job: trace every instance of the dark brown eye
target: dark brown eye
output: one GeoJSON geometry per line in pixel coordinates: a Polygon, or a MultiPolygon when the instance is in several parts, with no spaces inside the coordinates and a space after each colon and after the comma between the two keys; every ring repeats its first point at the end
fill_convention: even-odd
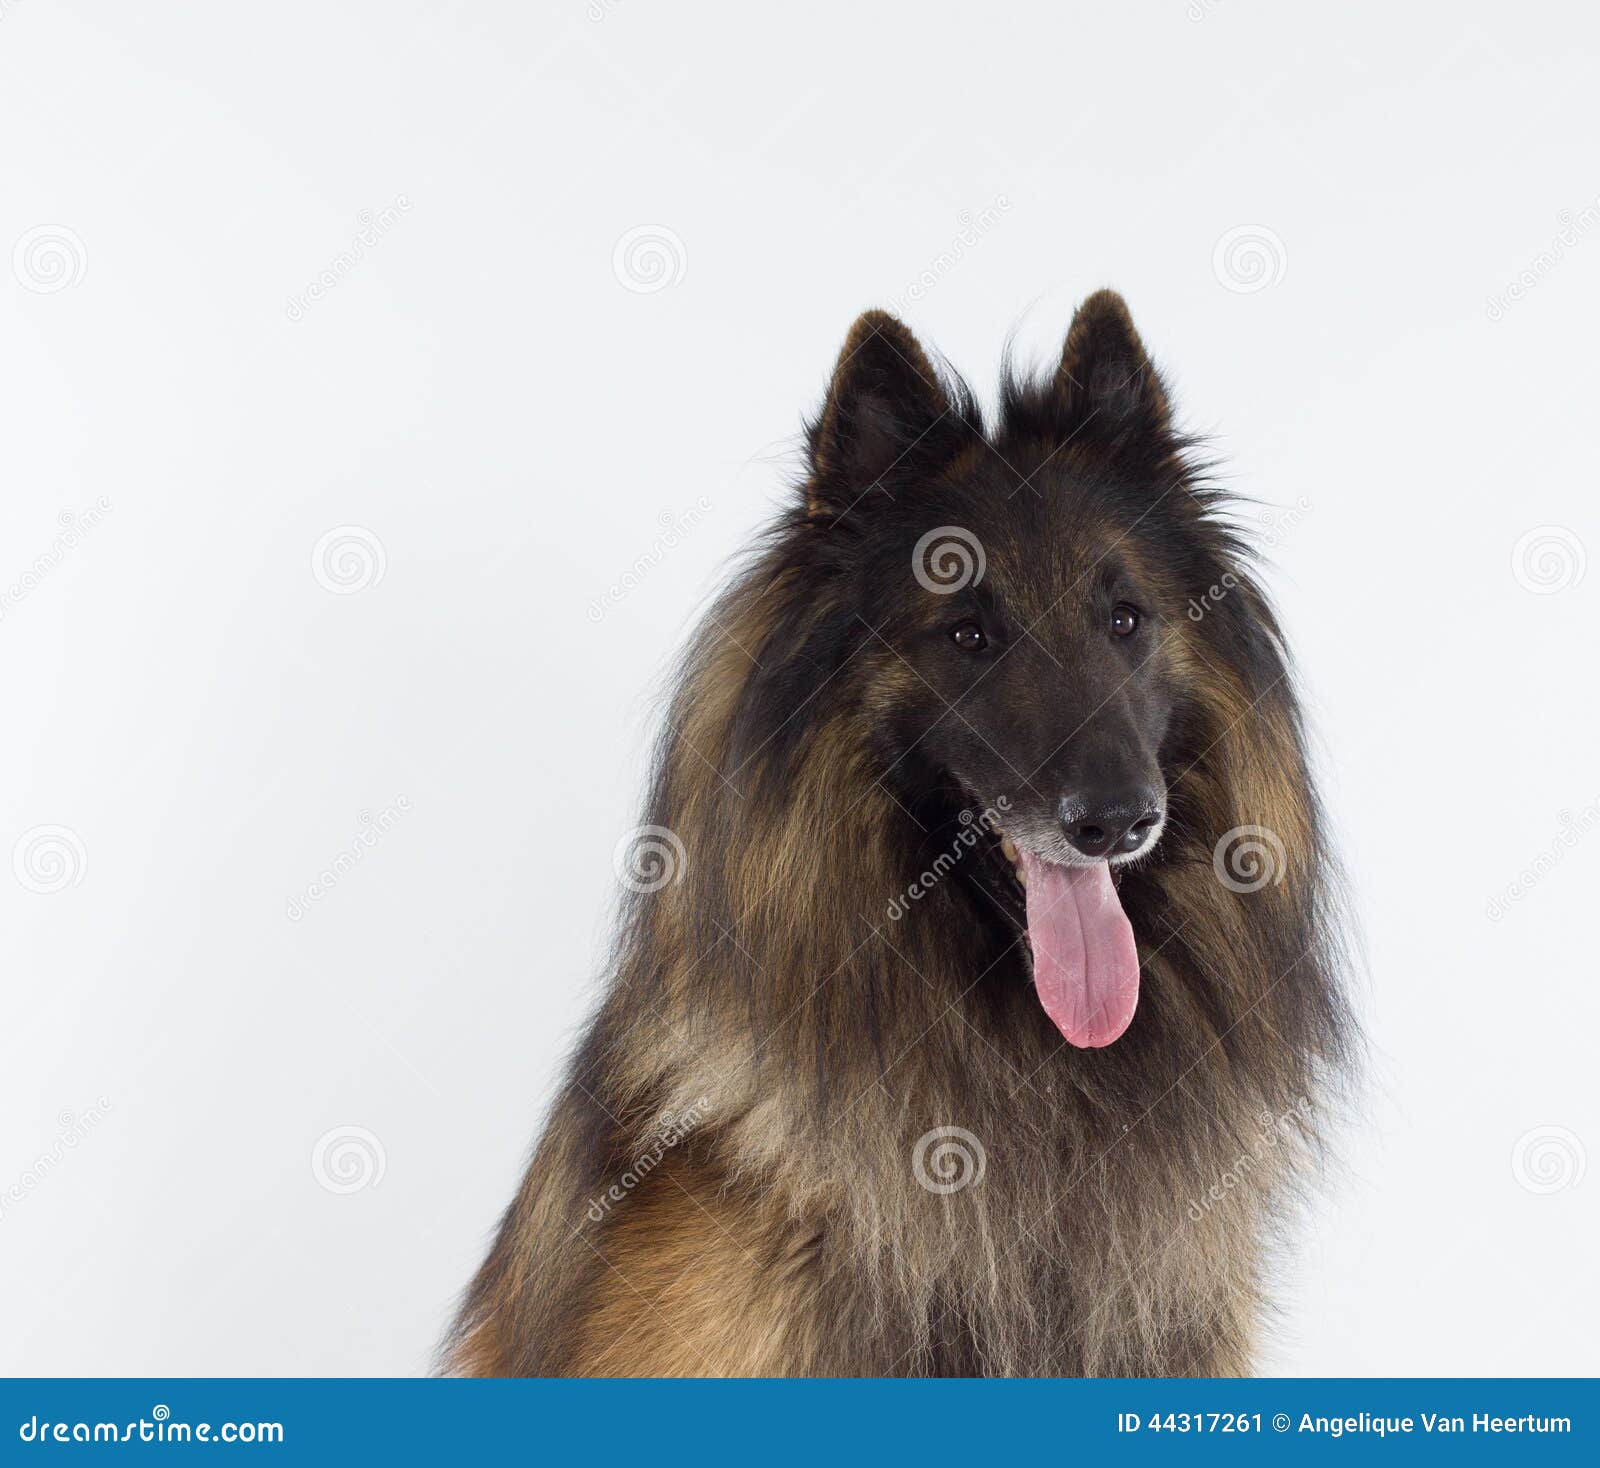
{"type": "Polygon", "coordinates": [[[1131,635],[1137,627],[1140,617],[1138,610],[1129,603],[1119,603],[1113,608],[1110,625],[1114,636],[1123,637],[1131,635]]]}
{"type": "Polygon", "coordinates": [[[982,650],[987,646],[987,638],[981,626],[976,621],[965,621],[955,626],[951,631],[952,640],[959,649],[970,652],[982,650]]]}

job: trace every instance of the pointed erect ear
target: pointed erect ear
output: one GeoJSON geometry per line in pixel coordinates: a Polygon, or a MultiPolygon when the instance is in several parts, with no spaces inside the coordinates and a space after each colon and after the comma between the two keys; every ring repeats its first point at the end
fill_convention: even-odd
{"type": "Polygon", "coordinates": [[[892,473],[930,464],[948,452],[960,426],[933,366],[908,327],[885,311],[871,310],[860,316],[851,328],[834,371],[824,407],[809,431],[811,477],[807,492],[810,509],[840,513],[876,487],[890,493],[887,479],[892,473]]]}
{"type": "Polygon", "coordinates": [[[1078,307],[1069,329],[1055,383],[1055,391],[1068,407],[1072,417],[1092,431],[1095,427],[1111,435],[1127,429],[1161,432],[1170,427],[1170,409],[1165,388],[1136,331],[1123,298],[1112,290],[1099,290],[1078,307]]]}

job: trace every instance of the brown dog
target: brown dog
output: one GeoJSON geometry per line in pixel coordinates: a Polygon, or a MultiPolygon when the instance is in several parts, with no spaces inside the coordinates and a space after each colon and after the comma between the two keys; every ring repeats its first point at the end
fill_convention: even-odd
{"type": "Polygon", "coordinates": [[[1290,1190],[1316,1152],[1326,1103],[1354,1041],[1338,984],[1339,926],[1282,638],[1218,492],[1203,481],[1120,297],[1101,291],[1075,315],[1058,369],[1041,382],[1008,380],[990,433],[964,386],[938,373],[902,323],[874,311],[852,328],[810,438],[804,490],[693,639],[662,745],[609,992],[447,1347],[447,1370],[473,1374],[1229,1374],[1249,1371],[1263,1305],[1265,1250],[1290,1190]]]}

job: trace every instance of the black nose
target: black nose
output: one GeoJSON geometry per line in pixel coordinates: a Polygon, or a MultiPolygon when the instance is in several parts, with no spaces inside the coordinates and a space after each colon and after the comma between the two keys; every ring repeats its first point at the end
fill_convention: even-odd
{"type": "Polygon", "coordinates": [[[1144,847],[1163,816],[1162,802],[1150,792],[1140,791],[1093,797],[1089,799],[1068,797],[1062,801],[1061,816],[1064,833],[1073,847],[1085,856],[1095,859],[1138,852],[1144,847]]]}

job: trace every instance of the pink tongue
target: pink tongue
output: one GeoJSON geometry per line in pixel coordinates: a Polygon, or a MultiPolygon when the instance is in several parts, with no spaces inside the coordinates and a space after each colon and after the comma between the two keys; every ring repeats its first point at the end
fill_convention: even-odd
{"type": "Polygon", "coordinates": [[[1065,866],[1044,862],[1025,852],[1020,853],[1026,877],[1026,910],[1037,994],[1046,1012],[1069,1042],[1080,1047],[1105,1047],[1120,1037],[1131,1022],[1138,1000],[1139,964],[1132,927],[1122,909],[1105,861],[1086,866],[1065,866]]]}

